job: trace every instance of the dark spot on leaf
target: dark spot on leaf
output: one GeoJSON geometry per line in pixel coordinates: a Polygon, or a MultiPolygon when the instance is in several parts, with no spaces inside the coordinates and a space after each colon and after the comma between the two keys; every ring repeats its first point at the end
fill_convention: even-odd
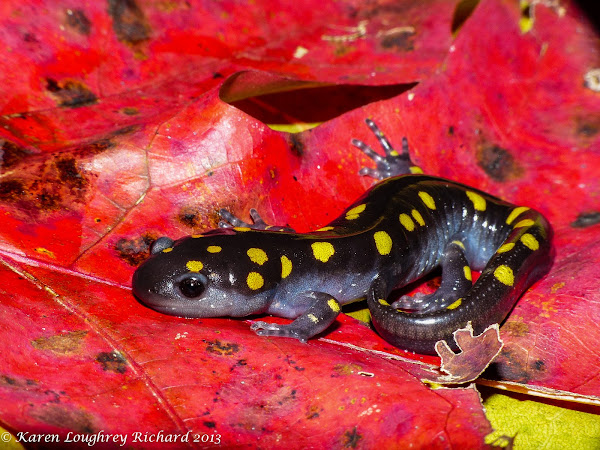
{"type": "Polygon", "coordinates": [[[213,75],[213,79],[217,79],[224,78],[224,77],[221,73],[217,72],[216,71],[213,75]]]}
{"type": "Polygon", "coordinates": [[[62,182],[70,186],[75,188],[80,189],[84,187],[85,181],[77,166],[75,158],[70,157],[62,159],[58,159],[56,162],[56,167],[58,171],[58,179],[62,182]]]}
{"type": "Polygon", "coordinates": [[[450,126],[448,129],[448,134],[449,136],[453,136],[454,134],[454,126],[450,126]]]}
{"type": "Polygon", "coordinates": [[[90,434],[94,433],[96,428],[93,424],[95,419],[91,414],[75,406],[63,403],[51,403],[49,404],[42,404],[32,405],[32,409],[29,413],[30,416],[48,425],[62,429],[66,429],[78,433],[83,433],[90,434]]]}
{"type": "Polygon", "coordinates": [[[17,384],[17,382],[14,378],[6,376],[5,377],[4,375],[0,377],[0,384],[3,384],[13,386],[17,384]]]}
{"type": "Polygon", "coordinates": [[[307,412],[305,417],[309,420],[314,419],[319,417],[322,410],[323,409],[315,405],[310,405],[307,412]]]}
{"type": "Polygon", "coordinates": [[[18,165],[22,169],[14,171],[18,179],[6,180],[3,188],[0,188],[0,198],[13,202],[23,202],[20,210],[28,213],[44,211],[55,211],[65,207],[73,209],[74,204],[86,204],[89,180],[81,171],[76,159],[71,155],[62,153],[51,156],[42,156],[38,158],[29,157],[25,163],[18,165]]]}
{"type": "MultiPolygon", "coordinates": [[[[584,228],[592,226],[600,223],[600,211],[590,211],[588,212],[580,213],[575,221],[571,223],[571,226],[575,228],[584,228]]],[[[1,190],[0,192],[0,199],[1,197],[1,190]]]]}
{"type": "Polygon", "coordinates": [[[74,108],[85,106],[97,103],[97,96],[83,83],[76,80],[66,80],[59,82],[50,78],[46,78],[46,89],[60,106],[74,108]]]}
{"type": "Polygon", "coordinates": [[[82,345],[84,339],[88,332],[84,330],[80,330],[42,338],[35,339],[31,342],[32,346],[38,350],[49,350],[55,353],[65,355],[76,353],[78,353],[82,345]]]}
{"type": "Polygon", "coordinates": [[[37,43],[39,42],[37,38],[34,34],[30,33],[26,33],[24,36],[24,41],[30,43],[37,43]]]}
{"type": "Polygon", "coordinates": [[[60,209],[61,199],[59,195],[55,193],[51,192],[44,188],[38,193],[37,197],[39,204],[40,209],[47,211],[55,211],[60,209]]]}
{"type": "Polygon", "coordinates": [[[151,28],[143,12],[139,7],[135,0],[108,0],[108,14],[113,18],[113,29],[119,41],[129,44],[136,44],[148,40],[150,36],[151,28]]]}
{"type": "Polygon", "coordinates": [[[576,116],[574,120],[575,120],[575,133],[580,137],[584,139],[588,140],[597,136],[600,131],[600,116],[596,115],[584,115],[580,116],[576,116]]]}
{"type": "Polygon", "coordinates": [[[453,16],[451,26],[451,33],[454,34],[460,29],[465,22],[471,15],[475,9],[479,2],[479,0],[463,0],[456,4],[453,16]]]}
{"type": "Polygon", "coordinates": [[[130,125],[125,127],[116,130],[110,133],[110,136],[120,136],[132,134],[134,132],[138,130],[138,126],[134,125],[130,125]]]}
{"type": "Polygon", "coordinates": [[[582,123],[577,130],[577,133],[586,137],[591,137],[595,136],[598,132],[598,127],[594,124],[586,123],[582,123]]]}
{"type": "Polygon", "coordinates": [[[144,234],[134,239],[130,239],[122,238],[117,241],[114,248],[119,253],[119,257],[131,266],[137,266],[142,262],[149,257],[151,244],[158,239],[159,235],[151,233],[144,233],[144,234]]]}
{"type": "MultiPolygon", "coordinates": [[[[47,401],[47,403],[60,403],[61,399],[61,393],[51,390],[47,390],[43,393],[51,397],[47,401]]],[[[64,391],[61,391],[63,395],[64,395],[64,391]]]]}
{"type": "Polygon", "coordinates": [[[53,93],[58,92],[61,90],[56,80],[49,78],[47,78],[46,81],[47,85],[46,86],[46,90],[53,93]]]}
{"type": "Polygon", "coordinates": [[[197,209],[193,207],[183,207],[178,214],[178,218],[179,222],[191,228],[198,228],[202,223],[202,217],[197,209]]]}
{"type": "Polygon", "coordinates": [[[22,182],[17,180],[8,180],[0,182],[0,201],[11,202],[15,202],[19,200],[25,194],[25,188],[22,182]]]}
{"type": "Polygon", "coordinates": [[[99,154],[111,148],[115,147],[115,143],[108,139],[100,139],[78,149],[82,154],[99,154]]]}
{"type": "Polygon", "coordinates": [[[214,341],[207,341],[206,351],[223,356],[231,356],[239,352],[239,345],[234,343],[223,343],[219,340],[214,341]]]}
{"type": "Polygon", "coordinates": [[[501,380],[503,379],[523,383],[528,383],[531,376],[526,369],[526,362],[523,361],[521,354],[513,352],[513,351],[504,347],[495,362],[491,363],[489,367],[485,371],[482,376],[487,379],[501,380]]]}
{"type": "Polygon", "coordinates": [[[415,32],[414,28],[410,27],[400,27],[402,28],[395,29],[385,33],[380,42],[382,48],[387,49],[394,49],[406,52],[414,50],[415,32]]]}
{"type": "Polygon", "coordinates": [[[0,141],[2,143],[0,149],[0,169],[5,170],[14,167],[29,155],[32,153],[25,149],[10,141],[0,141]]]}
{"type": "Polygon", "coordinates": [[[96,360],[98,362],[101,364],[104,371],[111,371],[116,373],[123,374],[127,371],[127,363],[125,359],[120,354],[113,352],[102,352],[97,355],[96,360]]]}
{"type": "Polygon", "coordinates": [[[202,423],[208,428],[214,428],[216,427],[216,423],[212,421],[206,421],[202,423]]]}
{"type": "Polygon", "coordinates": [[[521,175],[522,170],[514,159],[511,153],[501,147],[495,146],[485,146],[478,149],[477,153],[478,165],[493,179],[497,181],[505,181],[511,178],[515,178],[521,175]]]}
{"type": "Polygon", "coordinates": [[[134,107],[125,107],[120,110],[123,114],[130,116],[136,115],[140,113],[139,112],[138,108],[134,107]]]}
{"type": "Polygon", "coordinates": [[[66,24],[75,31],[80,34],[85,35],[89,35],[91,28],[91,23],[85,14],[83,10],[79,9],[67,9],[65,13],[66,15],[66,24]]]}
{"type": "Polygon", "coordinates": [[[538,360],[534,362],[534,368],[538,371],[545,371],[545,362],[542,360],[538,360]]]}
{"type": "Polygon", "coordinates": [[[357,448],[359,441],[363,439],[362,438],[361,434],[357,432],[357,427],[353,427],[352,431],[348,431],[344,433],[344,438],[343,447],[350,448],[357,448]]]}
{"type": "Polygon", "coordinates": [[[304,154],[305,149],[305,145],[303,141],[300,139],[298,134],[290,134],[289,136],[290,144],[290,148],[293,154],[298,157],[302,157],[304,154]]]}

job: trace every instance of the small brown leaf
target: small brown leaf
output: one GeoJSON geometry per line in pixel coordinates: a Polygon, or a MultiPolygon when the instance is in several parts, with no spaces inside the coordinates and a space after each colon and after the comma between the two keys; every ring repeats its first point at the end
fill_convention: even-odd
{"type": "Polygon", "coordinates": [[[479,336],[474,336],[471,321],[465,328],[456,330],[453,335],[460,350],[458,354],[451,350],[446,341],[441,340],[436,343],[435,349],[441,359],[440,372],[446,373],[426,380],[441,384],[460,384],[472,382],[484,371],[500,352],[503,346],[499,333],[499,324],[493,324],[488,327],[479,336]]]}

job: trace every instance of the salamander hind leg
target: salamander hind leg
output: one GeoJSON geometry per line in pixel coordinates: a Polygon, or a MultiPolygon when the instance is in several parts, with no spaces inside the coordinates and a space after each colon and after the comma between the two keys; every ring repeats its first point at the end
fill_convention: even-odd
{"type": "Polygon", "coordinates": [[[406,295],[391,304],[391,308],[409,310],[413,313],[418,314],[422,314],[429,313],[446,309],[452,309],[457,306],[460,298],[465,296],[472,286],[472,281],[471,270],[464,252],[464,245],[460,240],[456,239],[446,245],[441,263],[442,269],[442,281],[440,286],[433,294],[426,294],[418,293],[413,296],[406,295]]]}
{"type": "Polygon", "coordinates": [[[292,337],[306,343],[308,339],[320,333],[328,328],[335,320],[341,309],[339,302],[330,295],[320,292],[312,292],[304,295],[314,299],[308,308],[290,324],[275,324],[262,321],[256,321],[251,325],[251,329],[261,336],[271,336],[292,337]]]}
{"type": "Polygon", "coordinates": [[[376,163],[376,169],[364,167],[359,172],[360,175],[366,175],[379,180],[395,176],[413,173],[422,173],[422,170],[411,161],[409,153],[408,140],[404,137],[402,140],[402,149],[400,153],[394,149],[390,142],[372,120],[366,118],[366,123],[373,133],[379,142],[385,153],[385,157],[380,155],[364,142],[357,139],[352,139],[351,143],[364,153],[376,163]]]}

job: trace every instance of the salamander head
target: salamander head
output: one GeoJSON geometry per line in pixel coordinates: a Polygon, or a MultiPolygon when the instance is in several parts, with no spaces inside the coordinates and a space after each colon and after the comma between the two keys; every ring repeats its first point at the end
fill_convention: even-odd
{"type": "Polygon", "coordinates": [[[266,260],[262,265],[251,265],[247,255],[249,245],[236,232],[228,230],[219,230],[198,236],[184,238],[174,241],[163,236],[152,245],[150,258],[140,265],[133,276],[132,285],[134,295],[145,305],[161,313],[189,317],[213,317],[232,316],[236,317],[265,312],[278,280],[271,280],[265,275],[273,270],[266,260]]]}

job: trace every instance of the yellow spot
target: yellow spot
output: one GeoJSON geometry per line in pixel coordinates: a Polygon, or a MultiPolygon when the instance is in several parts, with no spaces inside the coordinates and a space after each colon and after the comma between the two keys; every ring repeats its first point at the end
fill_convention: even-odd
{"type": "Polygon", "coordinates": [[[415,220],[420,226],[424,226],[425,224],[425,222],[421,214],[415,209],[414,208],[411,212],[412,216],[415,220]]]}
{"type": "Polygon", "coordinates": [[[208,252],[213,253],[217,253],[221,252],[222,248],[219,246],[208,246],[207,249],[208,252]]]}
{"type": "Polygon", "coordinates": [[[310,320],[314,323],[318,323],[319,321],[319,320],[314,314],[310,313],[307,316],[309,320],[310,320]]]}
{"type": "Polygon", "coordinates": [[[353,220],[359,217],[360,213],[361,213],[365,210],[366,206],[366,204],[361,204],[346,212],[346,219],[349,220],[353,220]]]}
{"type": "Polygon", "coordinates": [[[533,251],[535,251],[539,249],[539,243],[536,238],[532,235],[528,233],[525,233],[520,239],[523,244],[528,248],[533,251]]]}
{"type": "Polygon", "coordinates": [[[48,256],[53,259],[57,258],[56,257],[54,253],[54,252],[51,251],[41,247],[37,247],[39,248],[35,248],[35,251],[41,254],[48,256]]]}
{"type": "Polygon", "coordinates": [[[392,150],[390,153],[390,156],[396,157],[399,156],[398,152],[396,150],[392,150]]]}
{"type": "Polygon", "coordinates": [[[247,254],[251,261],[259,265],[263,265],[267,260],[268,262],[268,257],[266,253],[261,249],[257,248],[252,248],[248,249],[247,254]]]}
{"type": "Polygon", "coordinates": [[[505,265],[499,265],[494,271],[494,275],[498,281],[508,286],[513,286],[514,282],[514,276],[513,272],[511,268],[505,265]]]}
{"type": "Polygon", "coordinates": [[[200,272],[203,268],[203,263],[199,261],[195,261],[191,260],[186,263],[186,265],[187,269],[191,272],[200,272]]]}
{"type": "Polygon", "coordinates": [[[328,300],[327,303],[331,310],[335,312],[339,312],[340,310],[340,308],[339,303],[334,299],[332,298],[328,300]]]}
{"type": "Polygon", "coordinates": [[[505,243],[507,244],[503,244],[497,251],[497,253],[503,253],[512,250],[515,244],[513,243],[505,243]]]}
{"type": "Polygon", "coordinates": [[[534,224],[535,223],[533,220],[529,219],[524,219],[526,220],[521,220],[521,221],[514,225],[514,228],[528,227],[534,224]]]}
{"type": "Polygon", "coordinates": [[[458,299],[446,308],[447,309],[452,310],[458,308],[462,303],[463,298],[460,298],[458,299]]]}
{"type": "Polygon", "coordinates": [[[332,244],[328,242],[315,242],[311,244],[311,245],[315,259],[316,259],[322,262],[327,262],[335,252],[334,248],[332,244]]]}
{"type": "Polygon", "coordinates": [[[282,269],[281,275],[281,278],[284,279],[291,273],[292,269],[292,264],[291,260],[284,255],[280,257],[281,261],[282,269]]]}
{"type": "Polygon", "coordinates": [[[415,229],[415,225],[413,221],[410,217],[410,216],[404,213],[403,213],[399,215],[400,224],[401,223],[408,231],[412,231],[415,229]]]}
{"type": "Polygon", "coordinates": [[[480,195],[474,192],[470,191],[466,191],[466,194],[473,204],[475,210],[480,211],[485,211],[486,209],[486,200],[480,195]]]}
{"type": "Polygon", "coordinates": [[[193,238],[200,238],[204,236],[200,234],[199,234],[195,234],[190,236],[193,238]]]}
{"type": "Polygon", "coordinates": [[[469,266],[463,266],[464,276],[467,280],[472,281],[472,274],[471,270],[469,266]]]}
{"type": "Polygon", "coordinates": [[[390,306],[388,302],[384,299],[378,299],[378,301],[381,305],[386,306],[390,306]]]}
{"type": "Polygon", "coordinates": [[[259,273],[255,272],[250,272],[247,277],[247,284],[249,288],[253,290],[257,290],[264,286],[264,280],[263,278],[259,273]]]}
{"type": "Polygon", "coordinates": [[[418,194],[421,199],[423,202],[429,209],[434,210],[436,209],[436,206],[434,200],[431,195],[426,192],[422,191],[419,191],[418,194]]]}
{"type": "Polygon", "coordinates": [[[315,231],[329,231],[334,229],[334,227],[332,226],[327,226],[323,227],[315,231]]]}
{"type": "Polygon", "coordinates": [[[390,253],[392,246],[392,240],[388,233],[384,231],[379,231],[374,233],[374,238],[375,242],[378,252],[382,255],[386,255],[390,253]]]}
{"type": "Polygon", "coordinates": [[[168,253],[172,251],[174,249],[171,247],[167,248],[166,248],[161,251],[164,253],[168,253]]]}
{"type": "Polygon", "coordinates": [[[506,220],[506,224],[511,224],[517,216],[530,209],[527,207],[518,207],[514,209],[513,209],[509,215],[506,220]]]}
{"type": "Polygon", "coordinates": [[[234,227],[233,229],[236,231],[240,232],[244,232],[251,231],[251,228],[247,227],[234,227]]]}
{"type": "Polygon", "coordinates": [[[465,250],[465,247],[463,243],[459,240],[456,240],[452,241],[452,244],[454,244],[458,246],[462,249],[465,250]]]}
{"type": "Polygon", "coordinates": [[[521,31],[523,34],[528,32],[532,29],[534,21],[532,17],[525,17],[521,16],[519,20],[519,27],[521,31]]]}
{"type": "Polygon", "coordinates": [[[420,167],[416,166],[411,166],[409,169],[410,173],[413,174],[422,174],[423,172],[423,171],[420,167]]]}

